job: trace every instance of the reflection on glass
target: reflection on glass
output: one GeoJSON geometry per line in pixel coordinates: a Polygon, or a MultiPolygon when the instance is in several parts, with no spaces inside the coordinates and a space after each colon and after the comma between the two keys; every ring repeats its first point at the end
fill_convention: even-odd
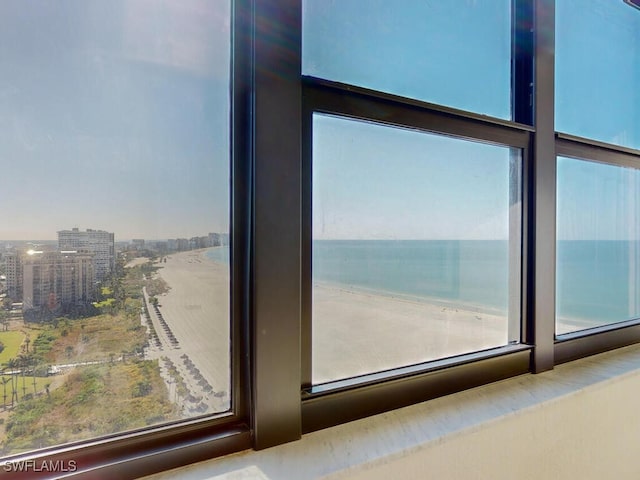
{"type": "Polygon", "coordinates": [[[313,224],[312,377],[315,384],[500,346],[520,340],[520,153],[507,148],[317,114],[313,117],[313,224]]]}
{"type": "Polygon", "coordinates": [[[587,8],[583,0],[564,0],[556,3],[556,94],[556,129],[562,132],[634,148],[640,148],[640,40],[640,12],[622,1],[592,0],[587,8]]]}
{"type": "Polygon", "coordinates": [[[0,440],[4,454],[85,439],[230,409],[229,310],[229,29],[230,7],[227,1],[188,0],[183,2],[93,1],[78,0],[25,2],[9,0],[0,2],[0,193],[4,218],[0,228],[0,397],[2,421],[0,440]]]}
{"type": "Polygon", "coordinates": [[[303,74],[359,86],[502,118],[511,118],[510,106],[511,78],[511,2],[507,0],[494,0],[487,2],[471,2],[467,0],[428,1],[396,0],[303,0],[303,41],[302,68],[303,74]]]}
{"type": "Polygon", "coordinates": [[[640,317],[640,219],[640,173],[634,169],[574,159],[559,157],[557,181],[557,280],[556,333],[561,334],[640,317]]]}

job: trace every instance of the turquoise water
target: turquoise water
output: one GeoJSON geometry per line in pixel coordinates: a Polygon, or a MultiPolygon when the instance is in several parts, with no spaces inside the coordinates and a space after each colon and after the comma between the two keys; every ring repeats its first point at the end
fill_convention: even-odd
{"type": "MultiPolygon", "coordinates": [[[[506,314],[508,306],[508,241],[434,241],[424,240],[406,241],[358,241],[318,240],[313,243],[313,282],[338,284],[348,288],[373,290],[384,294],[397,295],[444,301],[491,310],[506,314]]],[[[640,316],[638,269],[640,254],[638,242],[614,241],[559,241],[557,251],[557,318],[579,319],[588,322],[586,326],[625,320],[640,316]]]]}

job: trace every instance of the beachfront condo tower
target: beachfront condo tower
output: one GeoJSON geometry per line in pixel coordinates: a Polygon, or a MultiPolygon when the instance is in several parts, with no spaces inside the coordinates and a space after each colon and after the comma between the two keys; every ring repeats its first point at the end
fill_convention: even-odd
{"type": "Polygon", "coordinates": [[[102,230],[87,229],[86,231],[80,231],[77,227],[70,230],[66,230],[58,231],[58,248],[61,250],[71,250],[84,249],[94,254],[94,266],[96,281],[101,282],[110,275],[115,269],[115,258],[114,233],[107,232],[102,230]]]}

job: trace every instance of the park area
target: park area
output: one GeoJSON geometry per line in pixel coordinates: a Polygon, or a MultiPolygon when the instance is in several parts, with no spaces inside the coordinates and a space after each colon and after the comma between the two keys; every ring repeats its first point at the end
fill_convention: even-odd
{"type": "Polygon", "coordinates": [[[141,324],[142,288],[146,283],[148,266],[138,265],[131,268],[122,269],[119,277],[112,280],[111,285],[102,289],[100,301],[96,303],[94,314],[77,318],[61,317],[38,323],[15,318],[2,322],[3,329],[0,333],[0,446],[3,455],[139,428],[178,418],[176,406],[168,400],[167,388],[161,376],[158,360],[144,359],[144,350],[148,341],[146,328],[141,324]]]}

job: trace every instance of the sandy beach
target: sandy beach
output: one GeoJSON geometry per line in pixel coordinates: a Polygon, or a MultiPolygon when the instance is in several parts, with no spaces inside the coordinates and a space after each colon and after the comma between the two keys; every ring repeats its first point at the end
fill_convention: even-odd
{"type": "MultiPolygon", "coordinates": [[[[313,360],[313,382],[319,383],[490,348],[508,344],[507,319],[503,316],[451,306],[409,300],[371,293],[347,290],[331,285],[314,285],[313,360]]],[[[229,392],[229,275],[228,266],[214,262],[206,257],[206,249],[169,255],[158,273],[170,285],[170,291],[160,297],[160,310],[180,344],[180,353],[187,353],[194,363],[217,392],[229,392]]]]}
{"type": "MultiPolygon", "coordinates": [[[[206,255],[206,250],[196,250],[169,255],[160,265],[159,275],[167,282],[170,288],[169,292],[159,297],[160,311],[179,343],[181,349],[172,351],[172,356],[186,354],[213,388],[215,395],[208,403],[215,406],[217,411],[226,410],[229,406],[230,370],[230,328],[229,273],[228,266],[210,260],[206,255]]],[[[169,356],[166,350],[162,355],[169,356]]],[[[173,359],[176,364],[181,360],[173,359]]]]}
{"type": "Polygon", "coordinates": [[[319,383],[427,361],[508,344],[507,317],[488,313],[468,310],[455,306],[448,306],[342,289],[336,286],[313,285],[313,383],[319,383]]]}

